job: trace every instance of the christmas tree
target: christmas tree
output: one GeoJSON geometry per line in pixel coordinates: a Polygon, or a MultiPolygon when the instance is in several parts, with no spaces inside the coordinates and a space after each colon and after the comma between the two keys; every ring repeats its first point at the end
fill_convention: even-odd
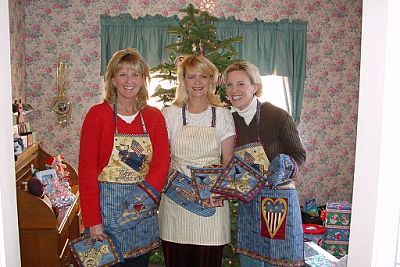
{"type": "MultiPolygon", "coordinates": [[[[221,75],[227,66],[237,60],[238,53],[234,47],[234,43],[242,42],[243,38],[240,36],[233,37],[219,41],[217,34],[216,27],[213,23],[219,19],[211,15],[206,11],[201,11],[193,6],[193,4],[189,4],[187,8],[178,10],[187,14],[180,20],[178,26],[168,26],[167,32],[177,37],[176,42],[168,45],[165,48],[168,59],[163,63],[152,69],[152,71],[158,73],[154,77],[160,78],[167,81],[176,81],[176,61],[180,56],[190,54],[198,54],[206,56],[209,60],[215,64],[221,75]]],[[[171,88],[164,88],[160,84],[152,96],[157,98],[166,105],[174,98],[176,85],[171,88]]],[[[228,103],[226,96],[224,87],[222,84],[220,75],[216,93],[220,95],[222,103],[228,103]]]]}

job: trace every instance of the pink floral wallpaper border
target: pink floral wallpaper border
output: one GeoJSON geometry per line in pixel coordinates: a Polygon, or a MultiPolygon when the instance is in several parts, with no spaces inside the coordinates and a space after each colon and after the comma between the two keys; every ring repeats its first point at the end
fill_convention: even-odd
{"type": "MultiPolygon", "coordinates": [[[[100,14],[116,15],[122,13],[129,13],[134,17],[159,14],[169,16],[176,14],[190,2],[198,5],[200,0],[191,1],[181,0],[133,0],[111,1],[73,0],[56,1],[44,0],[9,1],[10,19],[13,97],[22,96],[36,109],[29,117],[45,149],[52,154],[63,154],[69,162],[77,166],[80,130],[84,115],[90,106],[101,101],[102,79],[99,74],[100,64],[100,14]],[[64,128],[57,125],[55,116],[51,109],[51,104],[56,96],[55,72],[58,59],[65,61],[68,66],[68,78],[67,95],[73,103],[70,124],[64,128]]],[[[349,1],[341,0],[233,0],[216,0],[216,8],[214,14],[219,17],[233,16],[241,20],[250,21],[255,18],[267,21],[273,21],[287,18],[308,21],[307,62],[307,74],[302,115],[299,131],[307,153],[307,161],[300,170],[297,181],[301,205],[307,197],[314,197],[319,205],[323,205],[328,201],[351,200],[353,180],[357,117],[362,11],[362,0],[349,1]]]]}

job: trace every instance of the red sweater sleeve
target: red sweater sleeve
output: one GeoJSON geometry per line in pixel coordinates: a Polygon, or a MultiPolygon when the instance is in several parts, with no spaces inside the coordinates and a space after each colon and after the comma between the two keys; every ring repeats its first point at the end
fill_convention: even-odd
{"type": "Polygon", "coordinates": [[[156,108],[152,107],[148,107],[143,110],[143,115],[147,131],[148,131],[152,143],[153,153],[152,160],[150,164],[149,171],[146,177],[146,181],[153,186],[156,190],[161,191],[167,179],[168,172],[170,163],[170,155],[168,135],[165,120],[160,110],[156,108]]]}
{"type": "Polygon", "coordinates": [[[80,196],[81,208],[83,220],[85,227],[96,225],[102,223],[100,207],[100,201],[98,181],[98,175],[107,163],[112,150],[113,135],[114,131],[113,115],[112,110],[106,102],[92,107],[88,112],[84,120],[81,131],[79,156],[78,173],[80,196]]]}

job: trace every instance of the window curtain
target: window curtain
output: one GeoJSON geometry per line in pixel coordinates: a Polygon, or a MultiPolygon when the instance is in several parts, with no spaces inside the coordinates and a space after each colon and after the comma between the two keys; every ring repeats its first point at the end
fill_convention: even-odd
{"type": "MultiPolygon", "coordinates": [[[[266,22],[256,19],[251,22],[245,22],[229,17],[213,22],[217,30],[218,38],[222,40],[232,37],[243,36],[243,42],[234,45],[239,53],[238,58],[247,60],[259,67],[261,75],[275,75],[288,77],[291,114],[296,123],[300,122],[301,111],[304,87],[304,82],[306,75],[306,44],[307,26],[306,22],[283,20],[276,22],[266,22]]],[[[178,16],[164,17],[159,15],[142,17],[134,20],[129,14],[122,14],[114,17],[106,15],[101,15],[101,74],[103,74],[107,63],[115,51],[128,47],[134,47],[138,49],[151,67],[155,67],[167,57],[164,47],[169,44],[176,42],[176,36],[167,33],[166,28],[170,25],[180,25],[178,16]]]]}
{"type": "Polygon", "coordinates": [[[158,65],[164,57],[164,47],[168,44],[172,43],[176,41],[176,36],[167,33],[166,29],[168,25],[179,25],[179,20],[177,16],[169,17],[164,17],[160,15],[151,16],[149,15],[144,16],[137,19],[133,19],[130,14],[122,14],[112,17],[108,15],[101,15],[101,75],[104,74],[108,61],[116,51],[129,47],[136,48],[141,54],[149,65],[150,67],[154,67],[158,65]]]}
{"type": "Polygon", "coordinates": [[[256,19],[252,22],[243,22],[230,17],[225,19],[220,19],[214,23],[217,29],[218,37],[222,40],[230,37],[239,36],[243,36],[243,43],[234,44],[241,58],[250,61],[259,68],[261,75],[273,75],[284,76],[288,78],[288,89],[290,97],[290,106],[291,114],[296,123],[300,122],[301,111],[304,88],[304,82],[306,75],[306,46],[307,24],[303,22],[284,20],[277,22],[264,22],[256,19]]]}

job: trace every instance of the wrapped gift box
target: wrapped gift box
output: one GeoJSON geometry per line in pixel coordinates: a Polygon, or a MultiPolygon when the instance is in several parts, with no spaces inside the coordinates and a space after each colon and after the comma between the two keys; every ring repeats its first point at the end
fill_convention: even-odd
{"type": "Polygon", "coordinates": [[[327,203],[326,210],[326,216],[325,223],[326,233],[323,248],[336,257],[340,258],[347,254],[348,250],[349,239],[350,233],[351,211],[351,204],[348,202],[334,202],[330,203],[327,203]]]}
{"type": "Polygon", "coordinates": [[[334,256],[338,258],[342,258],[343,257],[348,253],[348,249],[349,243],[348,241],[331,241],[325,240],[324,245],[324,249],[334,256]]]}
{"type": "Polygon", "coordinates": [[[327,203],[326,210],[326,219],[325,221],[326,225],[333,226],[339,226],[350,227],[351,215],[351,204],[347,202],[335,202],[331,203],[327,203]]]}
{"type": "Polygon", "coordinates": [[[350,230],[348,229],[343,229],[330,227],[326,229],[325,240],[336,241],[349,241],[350,230]]]}

